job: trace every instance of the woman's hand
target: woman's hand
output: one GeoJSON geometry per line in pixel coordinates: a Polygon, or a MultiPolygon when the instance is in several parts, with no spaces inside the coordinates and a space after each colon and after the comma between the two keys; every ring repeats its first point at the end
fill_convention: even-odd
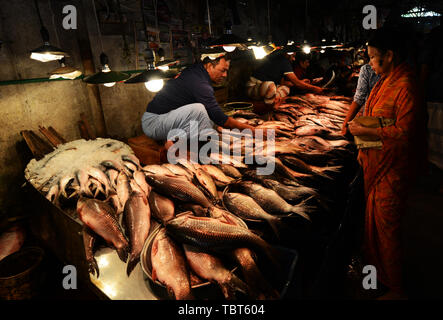
{"type": "Polygon", "coordinates": [[[344,136],[346,135],[348,131],[348,126],[347,128],[348,122],[349,121],[345,121],[342,126],[341,134],[344,136]]]}
{"type": "Polygon", "coordinates": [[[348,128],[351,134],[355,136],[359,136],[367,134],[366,130],[364,129],[368,129],[355,122],[349,122],[348,124],[348,128]]]}
{"type": "Polygon", "coordinates": [[[361,135],[370,136],[379,137],[379,135],[377,131],[377,128],[370,128],[362,126],[359,124],[353,121],[348,123],[348,128],[352,135],[357,136],[363,136],[361,135]]]}

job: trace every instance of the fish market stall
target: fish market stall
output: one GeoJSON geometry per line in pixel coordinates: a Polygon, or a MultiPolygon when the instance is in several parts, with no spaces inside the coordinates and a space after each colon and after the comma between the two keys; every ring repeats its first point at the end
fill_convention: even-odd
{"type": "Polygon", "coordinates": [[[142,164],[128,144],[112,139],[77,140],[62,144],[39,160],[33,159],[26,168],[25,177],[38,193],[44,214],[37,217],[33,227],[63,261],[76,267],[80,276],[98,289],[103,297],[111,299],[219,299],[269,299],[303,297],[302,286],[312,286],[305,278],[316,279],[324,263],[322,259],[342,222],[349,182],[352,172],[353,144],[340,135],[339,130],[349,104],[348,98],[306,95],[292,97],[275,109],[271,117],[261,117],[249,110],[236,110],[232,114],[237,120],[247,122],[258,128],[275,130],[275,143],[231,134],[229,142],[225,139],[219,139],[221,153],[210,153],[211,164],[202,164],[183,158],[176,163],[142,164]],[[258,164],[245,161],[251,155],[271,158],[276,169],[271,174],[259,175],[258,164]]]}

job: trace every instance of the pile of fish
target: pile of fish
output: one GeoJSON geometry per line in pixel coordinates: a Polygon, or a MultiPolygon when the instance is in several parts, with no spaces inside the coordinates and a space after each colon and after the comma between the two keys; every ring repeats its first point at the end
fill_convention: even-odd
{"type": "MultiPolygon", "coordinates": [[[[154,240],[150,257],[152,264],[152,278],[159,281],[167,287],[176,299],[192,299],[191,283],[213,282],[219,285],[225,299],[234,299],[237,291],[252,299],[278,299],[278,292],[268,282],[256,263],[257,259],[278,270],[279,266],[272,246],[250,230],[240,217],[224,209],[222,205],[223,201],[223,190],[241,177],[241,173],[234,167],[229,165],[201,165],[182,159],[179,164],[147,165],[132,172],[132,176],[142,174],[144,178],[139,181],[133,178],[127,186],[128,196],[121,218],[109,200],[100,200],[82,195],[77,203],[77,213],[85,228],[83,234],[86,257],[92,273],[99,275],[99,269],[94,257],[95,241],[99,238],[104,240],[108,246],[113,247],[122,261],[126,262],[128,277],[140,259],[143,247],[149,235],[153,219],[164,226],[164,230],[158,233],[154,240]],[[242,277],[235,275],[228,266],[233,263],[241,269],[242,277]]],[[[286,206],[288,215],[298,214],[307,219],[303,206],[286,206]]],[[[245,215],[253,216],[257,208],[249,210],[246,203],[240,211],[245,215]]],[[[270,207],[278,211],[277,206],[286,202],[274,199],[275,205],[270,207]]],[[[234,199],[225,202],[232,204],[238,200],[234,199]]],[[[248,197],[249,202],[254,200],[248,197]]]]}
{"type": "Polygon", "coordinates": [[[121,185],[127,182],[124,176],[129,175],[141,164],[128,145],[116,140],[99,138],[94,140],[86,140],[82,139],[69,142],[58,146],[55,150],[39,160],[33,159],[29,162],[25,170],[25,178],[38,190],[45,194],[47,199],[55,204],[59,204],[60,200],[75,199],[82,195],[98,198],[102,197],[106,198],[111,197],[120,212],[123,208],[126,198],[116,197],[121,195],[118,190],[121,185]]]}
{"type": "Polygon", "coordinates": [[[83,239],[90,272],[99,276],[99,269],[94,257],[94,251],[99,241],[116,250],[120,259],[127,264],[128,277],[140,260],[142,250],[147,240],[154,220],[162,226],[153,239],[151,252],[152,278],[162,283],[175,299],[190,299],[194,298],[192,284],[208,281],[217,284],[226,299],[235,299],[238,292],[251,299],[278,299],[279,295],[273,276],[284,274],[275,246],[283,233],[291,233],[290,224],[311,225],[316,212],[327,211],[329,200],[318,189],[326,182],[333,182],[343,168],[343,157],[352,153],[352,144],[340,134],[340,127],[349,106],[347,98],[305,95],[289,98],[274,110],[271,120],[267,121],[252,112],[238,111],[233,115],[236,119],[259,128],[275,130],[275,140],[258,139],[252,136],[246,138],[231,131],[228,141],[224,137],[219,140],[220,152],[210,154],[211,164],[201,164],[188,157],[171,163],[142,166],[129,147],[123,143],[111,139],[82,140],[62,145],[39,161],[32,160],[25,171],[26,178],[51,201],[57,204],[60,199],[70,199],[76,202],[77,213],[84,226],[83,239]],[[273,161],[276,170],[266,175],[259,174],[257,169],[262,164],[246,161],[251,158],[256,159],[260,157],[273,161]],[[256,223],[266,227],[260,231],[248,229],[256,223]],[[235,267],[240,271],[238,275],[231,272],[235,267]]]}

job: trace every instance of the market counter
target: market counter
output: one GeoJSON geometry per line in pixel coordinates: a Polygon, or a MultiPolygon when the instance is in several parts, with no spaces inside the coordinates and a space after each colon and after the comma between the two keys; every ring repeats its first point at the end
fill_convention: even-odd
{"type": "Polygon", "coordinates": [[[100,248],[94,253],[98,264],[100,273],[99,278],[89,273],[85,255],[82,234],[82,224],[75,214],[75,210],[64,211],[54,205],[44,197],[32,186],[27,184],[27,191],[29,191],[30,199],[37,209],[30,221],[30,227],[32,234],[44,244],[63,264],[75,266],[77,272],[77,276],[83,283],[87,283],[100,299],[123,300],[157,300],[146,283],[140,263],[136,266],[130,276],[128,277],[126,273],[126,264],[120,260],[115,250],[107,247],[100,248]]]}
{"type": "Polygon", "coordinates": [[[90,274],[90,281],[93,284],[111,300],[157,300],[149,288],[142,270],[140,263],[136,266],[129,277],[126,275],[126,264],[120,260],[115,250],[111,248],[102,248],[94,254],[98,264],[100,273],[99,278],[90,274]]]}

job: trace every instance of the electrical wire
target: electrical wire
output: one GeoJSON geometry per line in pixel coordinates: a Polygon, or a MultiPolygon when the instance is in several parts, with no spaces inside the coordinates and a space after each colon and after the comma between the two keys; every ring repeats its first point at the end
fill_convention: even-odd
{"type": "Polygon", "coordinates": [[[49,4],[49,6],[52,18],[52,22],[56,39],[56,43],[57,47],[60,47],[60,44],[58,35],[55,22],[55,15],[52,8],[51,1],[52,0],[48,0],[49,4]]]}
{"type": "Polygon", "coordinates": [[[209,33],[211,37],[212,35],[211,22],[210,9],[209,4],[209,0],[206,0],[207,7],[208,21],[209,33]]]}
{"type": "Polygon", "coordinates": [[[155,25],[157,32],[158,30],[158,17],[157,12],[158,6],[158,2],[157,0],[153,0],[154,9],[155,21],[155,25]]]}
{"type": "Polygon", "coordinates": [[[102,40],[100,27],[99,24],[97,13],[95,5],[95,0],[92,0],[92,3],[95,16],[96,20],[97,27],[100,43],[101,48],[101,52],[104,52],[102,40]]]}
{"type": "Polygon", "coordinates": [[[144,12],[144,0],[140,0],[141,11],[143,24],[144,26],[144,30],[146,41],[148,41],[147,26],[146,20],[144,12]]]}
{"type": "Polygon", "coordinates": [[[40,23],[42,28],[44,28],[44,25],[41,17],[40,10],[38,5],[38,1],[36,0],[34,0],[38,16],[40,23]]]}
{"type": "Polygon", "coordinates": [[[268,0],[267,3],[267,7],[268,11],[267,9],[268,21],[268,34],[269,42],[272,38],[271,30],[271,26],[270,9],[270,0],[268,0]]]}

